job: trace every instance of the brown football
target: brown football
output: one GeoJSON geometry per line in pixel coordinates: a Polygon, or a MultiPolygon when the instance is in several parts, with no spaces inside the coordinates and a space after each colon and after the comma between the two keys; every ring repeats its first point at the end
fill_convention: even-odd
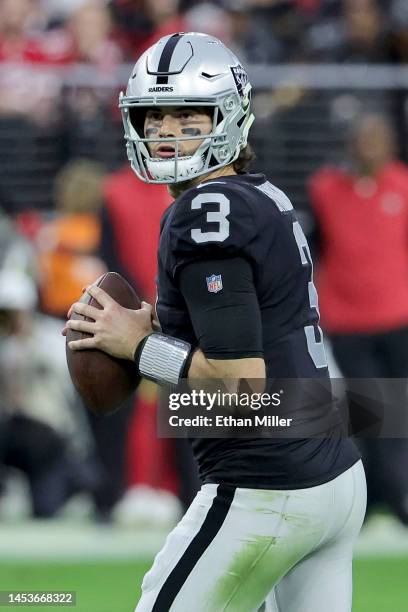
{"type": "MultiPolygon", "coordinates": [[[[77,351],[72,351],[68,346],[68,342],[88,337],[90,334],[68,329],[66,340],[66,355],[69,372],[74,385],[88,408],[99,414],[107,414],[117,409],[135,390],[140,381],[140,377],[133,361],[119,359],[111,356],[100,350],[89,349],[77,351]]],[[[116,301],[123,307],[133,309],[139,309],[141,305],[140,301],[134,290],[122,276],[115,272],[107,272],[97,280],[96,284],[109,294],[116,301]]],[[[85,292],[80,300],[97,308],[101,309],[100,305],[89,293],[85,292]]],[[[85,319],[82,315],[74,314],[71,319],[85,319]]]]}

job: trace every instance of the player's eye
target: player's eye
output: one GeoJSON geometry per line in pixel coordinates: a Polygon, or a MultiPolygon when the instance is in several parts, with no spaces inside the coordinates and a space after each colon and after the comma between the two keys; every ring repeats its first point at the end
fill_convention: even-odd
{"type": "Polygon", "coordinates": [[[162,118],[162,114],[160,111],[150,110],[146,112],[146,119],[149,121],[160,121],[162,118]]]}
{"type": "Polygon", "coordinates": [[[180,112],[178,115],[180,119],[185,120],[189,120],[193,118],[196,113],[196,112],[191,109],[187,110],[185,110],[180,112]]]}

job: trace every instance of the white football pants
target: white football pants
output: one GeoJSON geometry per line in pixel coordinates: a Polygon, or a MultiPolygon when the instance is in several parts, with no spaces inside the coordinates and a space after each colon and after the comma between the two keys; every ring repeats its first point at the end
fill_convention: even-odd
{"type": "Polygon", "coordinates": [[[269,612],[350,612],[352,605],[352,565],[353,547],[362,525],[366,506],[366,486],[363,466],[361,461],[336,478],[322,485],[298,490],[268,490],[236,488],[225,485],[208,484],[202,487],[184,517],[169,535],[163,548],[158,554],[142,585],[142,596],[136,608],[137,612],[254,612],[261,606],[269,612]],[[261,605],[266,601],[266,609],[261,605]]]}

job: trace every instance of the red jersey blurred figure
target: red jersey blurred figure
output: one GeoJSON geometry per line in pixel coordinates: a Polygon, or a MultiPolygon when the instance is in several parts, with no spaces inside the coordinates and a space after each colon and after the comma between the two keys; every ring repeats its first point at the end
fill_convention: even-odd
{"type": "MultiPolygon", "coordinates": [[[[102,212],[102,255],[109,269],[120,271],[137,290],[141,298],[154,303],[156,299],[157,252],[159,235],[160,221],[166,209],[173,200],[164,185],[149,185],[138,180],[130,167],[126,166],[106,178],[104,188],[105,207],[102,212]]],[[[128,424],[126,452],[128,493],[117,508],[116,519],[125,523],[152,518],[152,507],[141,514],[142,501],[147,491],[150,496],[149,505],[153,504],[155,496],[162,507],[169,496],[163,498],[163,491],[178,492],[182,505],[187,506],[195,495],[198,481],[190,450],[184,440],[165,440],[156,437],[156,388],[145,380],[138,392],[134,411],[128,424]],[[178,465],[183,465],[183,471],[175,470],[178,465]]],[[[169,515],[173,516],[173,503],[169,507],[169,515]]],[[[165,520],[166,512],[159,515],[165,520]]]]}
{"type": "MultiPolygon", "coordinates": [[[[330,338],[334,356],[344,376],[351,378],[401,379],[381,383],[386,398],[399,411],[406,405],[408,360],[408,166],[397,160],[394,130],[387,119],[380,115],[369,114],[356,121],[350,137],[350,164],[348,168],[335,167],[322,169],[313,176],[309,184],[311,201],[317,225],[317,232],[320,255],[316,275],[322,324],[330,338]]],[[[408,524],[408,447],[405,440],[363,440],[370,503],[379,501],[388,503],[403,522],[408,524]]]]}
{"type": "Polygon", "coordinates": [[[172,200],[164,186],[156,186],[152,189],[137,179],[130,167],[126,166],[106,178],[104,186],[105,209],[103,213],[103,224],[102,249],[105,260],[111,265],[115,265],[115,257],[119,260],[116,264],[123,268],[125,274],[138,290],[143,298],[150,301],[154,301],[156,293],[155,277],[157,268],[156,257],[158,243],[160,219],[172,200]],[[146,215],[146,202],[149,202],[148,213],[146,215]]]}

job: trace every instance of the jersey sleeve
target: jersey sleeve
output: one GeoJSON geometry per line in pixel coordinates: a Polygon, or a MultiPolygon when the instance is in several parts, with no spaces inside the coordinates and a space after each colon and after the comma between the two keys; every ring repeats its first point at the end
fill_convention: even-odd
{"type": "Polygon", "coordinates": [[[254,284],[252,268],[249,262],[239,257],[224,259],[199,260],[184,266],[180,273],[179,280],[180,290],[186,303],[199,346],[207,358],[218,359],[232,359],[252,357],[263,357],[262,325],[260,309],[254,284]]]}
{"type": "Polygon", "coordinates": [[[202,259],[223,258],[241,256],[245,257],[245,252],[248,246],[255,238],[257,233],[254,216],[250,204],[239,190],[230,185],[215,182],[186,191],[176,203],[169,227],[169,242],[171,257],[169,263],[170,273],[174,278],[186,264],[202,259]]]}

